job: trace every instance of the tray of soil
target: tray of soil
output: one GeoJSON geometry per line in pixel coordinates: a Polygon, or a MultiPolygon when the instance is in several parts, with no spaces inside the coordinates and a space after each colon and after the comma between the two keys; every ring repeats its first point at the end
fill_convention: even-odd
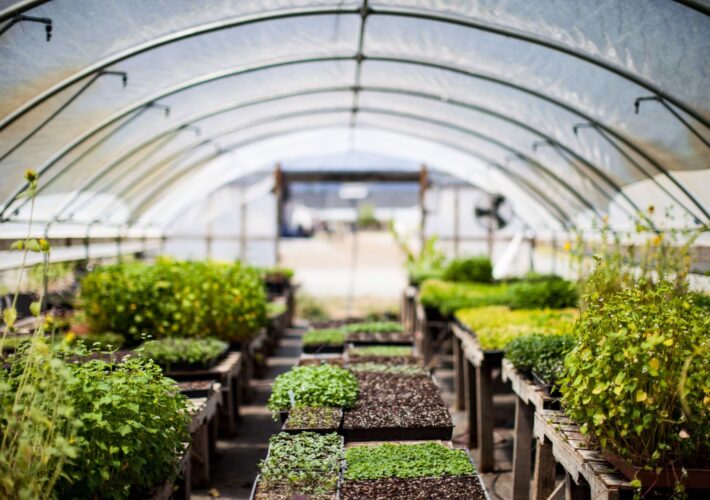
{"type": "Polygon", "coordinates": [[[318,330],[312,330],[305,333],[302,339],[303,349],[303,353],[342,353],[345,339],[345,333],[339,329],[322,329],[318,330]]]}
{"type": "Polygon", "coordinates": [[[347,342],[358,345],[373,344],[400,346],[411,346],[413,342],[413,338],[411,335],[400,333],[348,333],[346,337],[347,342]]]}
{"type": "Polygon", "coordinates": [[[194,380],[192,381],[188,381],[178,382],[178,386],[182,394],[189,398],[199,398],[211,396],[214,392],[214,380],[194,380]]]}
{"type": "Polygon", "coordinates": [[[271,437],[267,458],[258,464],[259,473],[252,492],[252,499],[290,499],[301,494],[305,498],[322,500],[338,498],[338,484],[344,456],[342,437],[334,433],[322,435],[312,432],[304,432],[297,434],[281,433],[271,437]]]}
{"type": "Polygon", "coordinates": [[[139,356],[153,360],[166,371],[198,371],[209,370],[225,358],[229,350],[229,344],[214,338],[165,338],[157,340],[151,340],[144,343],[135,351],[139,356]]]}
{"type": "Polygon", "coordinates": [[[348,369],[354,372],[385,373],[406,376],[430,376],[431,372],[425,368],[422,364],[404,364],[384,363],[366,362],[364,363],[352,363],[348,365],[348,369]]]}
{"type": "Polygon", "coordinates": [[[339,366],[343,366],[344,362],[343,356],[340,354],[304,354],[302,353],[299,359],[298,365],[300,366],[313,365],[330,364],[339,366]]]}
{"type": "Polygon", "coordinates": [[[297,433],[305,431],[314,432],[321,434],[337,432],[340,430],[343,416],[343,409],[335,408],[294,408],[289,412],[288,417],[282,427],[282,431],[290,433],[297,433]]]}
{"type": "Polygon", "coordinates": [[[370,345],[356,346],[349,344],[347,351],[347,358],[350,363],[365,363],[369,362],[378,363],[403,364],[418,364],[420,361],[414,354],[412,347],[402,346],[386,346],[370,345]]]}
{"type": "Polygon", "coordinates": [[[424,500],[434,499],[459,500],[490,500],[473,464],[465,450],[457,450],[436,442],[427,442],[414,444],[402,444],[386,443],[379,445],[354,446],[346,450],[346,468],[344,474],[344,481],[341,487],[341,499],[346,500],[385,500],[402,498],[424,500]]]}
{"type": "Polygon", "coordinates": [[[354,409],[345,412],[343,423],[343,434],[347,441],[418,440],[436,439],[450,440],[453,432],[453,423],[448,409],[440,395],[438,386],[427,376],[416,376],[376,372],[357,372],[356,376],[360,387],[360,395],[354,409]]]}

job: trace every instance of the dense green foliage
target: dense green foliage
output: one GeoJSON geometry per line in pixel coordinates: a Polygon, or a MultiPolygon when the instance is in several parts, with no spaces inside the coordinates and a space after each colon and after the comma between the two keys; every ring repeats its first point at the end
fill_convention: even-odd
{"type": "Polygon", "coordinates": [[[576,307],[578,300],[578,292],[575,284],[555,275],[534,277],[511,284],[509,291],[508,304],[511,308],[516,309],[550,308],[557,309],[576,307]]]}
{"type": "Polygon", "coordinates": [[[515,338],[529,333],[556,334],[568,333],[572,331],[577,317],[577,311],[573,309],[554,310],[550,309],[514,310],[504,306],[492,306],[460,310],[456,314],[457,319],[474,332],[483,350],[498,350],[505,349],[506,345],[515,338]]]}
{"type": "Polygon", "coordinates": [[[290,498],[295,495],[323,495],[335,492],[339,472],[343,458],[343,444],[342,437],[335,433],[323,435],[311,432],[302,432],[297,434],[280,433],[271,437],[268,458],[259,463],[262,484],[269,493],[280,498],[290,498]]]}
{"type": "Polygon", "coordinates": [[[344,344],[345,338],[345,334],[343,330],[339,329],[322,329],[320,330],[313,330],[306,332],[303,336],[302,341],[303,345],[317,345],[340,346],[344,344]]]}
{"type": "Polygon", "coordinates": [[[158,365],[134,359],[128,359],[122,363],[111,364],[96,360],[72,366],[73,377],[69,385],[69,393],[75,407],[75,416],[81,423],[76,439],[78,454],[64,469],[64,474],[56,485],[60,498],[134,498],[176,475],[176,461],[189,437],[187,428],[189,417],[186,407],[187,401],[178,391],[173,381],[163,376],[158,365]]]}
{"type": "Polygon", "coordinates": [[[589,435],[604,448],[610,449],[636,464],[654,467],[678,462],[689,465],[710,455],[710,350],[710,317],[704,309],[693,305],[690,297],[677,289],[677,283],[663,280],[653,284],[643,280],[617,292],[607,293],[608,273],[590,278],[593,286],[599,278],[602,287],[591,286],[585,300],[587,307],[580,318],[577,329],[578,345],[566,358],[567,377],[561,383],[565,410],[581,427],[582,432],[589,435]]]}
{"type": "Polygon", "coordinates": [[[411,347],[403,346],[371,345],[373,346],[360,346],[351,348],[348,352],[353,356],[369,356],[390,357],[409,356],[413,356],[413,351],[411,347]]]}
{"type": "Polygon", "coordinates": [[[570,334],[556,335],[547,335],[535,333],[513,339],[506,347],[506,356],[519,371],[526,372],[534,372],[547,383],[555,383],[564,372],[564,360],[566,355],[575,346],[575,336],[570,334]]]}
{"type": "Polygon", "coordinates": [[[279,266],[272,267],[257,268],[263,280],[270,280],[274,281],[285,280],[289,280],[293,278],[294,274],[293,269],[279,266]]]}
{"type": "Polygon", "coordinates": [[[392,444],[388,443],[371,446],[359,446],[348,448],[345,453],[345,458],[347,466],[344,476],[346,480],[370,480],[388,477],[408,478],[423,477],[459,476],[475,474],[475,470],[464,450],[451,449],[435,442],[415,444],[392,444]]]}
{"type": "Polygon", "coordinates": [[[81,301],[92,331],[109,331],[123,334],[129,343],[136,345],[144,333],[156,339],[168,336],[193,337],[213,336],[228,341],[245,340],[265,321],[266,305],[264,289],[258,271],[238,263],[230,264],[211,262],[179,262],[163,258],[154,264],[128,263],[100,267],[85,276],[81,284],[81,301]]]}
{"type": "Polygon", "coordinates": [[[438,310],[445,315],[450,315],[459,309],[495,305],[505,305],[508,301],[508,286],[504,284],[458,283],[435,280],[427,280],[420,286],[420,301],[426,307],[430,307],[438,310]]]}
{"type": "Polygon", "coordinates": [[[274,382],[271,394],[266,406],[273,411],[287,410],[292,406],[289,392],[292,392],[296,407],[336,407],[351,408],[357,400],[359,389],[357,380],[351,372],[335,365],[326,364],[320,365],[296,366],[289,371],[278,376],[274,382]]]}
{"type": "Polygon", "coordinates": [[[402,333],[404,330],[402,323],[391,321],[384,321],[380,322],[369,322],[355,323],[343,326],[342,330],[348,333],[402,333]]]}
{"type": "Polygon", "coordinates": [[[445,281],[462,282],[468,282],[491,283],[493,280],[492,272],[493,268],[490,258],[482,256],[468,258],[456,259],[450,261],[445,268],[442,277],[445,281]]]}
{"type": "Polygon", "coordinates": [[[268,318],[273,318],[279,316],[287,311],[288,309],[287,305],[281,301],[272,301],[267,303],[266,312],[268,318]]]}
{"type": "Polygon", "coordinates": [[[171,365],[178,364],[200,364],[204,365],[218,357],[228,348],[228,344],[218,339],[212,338],[191,339],[189,338],[164,338],[166,339],[151,340],[146,342],[137,350],[142,358],[151,359],[161,366],[169,369],[171,365]]]}

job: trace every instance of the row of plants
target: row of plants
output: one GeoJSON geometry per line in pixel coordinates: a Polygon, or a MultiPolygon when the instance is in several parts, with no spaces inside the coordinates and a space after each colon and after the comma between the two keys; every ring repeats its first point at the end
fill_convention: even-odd
{"type": "Polygon", "coordinates": [[[535,333],[542,334],[564,334],[572,332],[579,312],[575,309],[523,309],[513,310],[505,306],[491,306],[459,310],[456,314],[456,319],[474,333],[482,349],[488,351],[504,350],[512,340],[527,334],[535,333]]]}
{"type": "Polygon", "coordinates": [[[496,283],[466,283],[438,280],[427,280],[421,284],[419,298],[423,306],[437,311],[444,316],[450,316],[460,309],[498,305],[504,305],[514,309],[552,308],[557,309],[577,307],[578,295],[576,284],[553,275],[536,275],[532,274],[518,280],[496,283]]]}
{"type": "Polygon", "coordinates": [[[373,322],[360,322],[342,325],[336,328],[327,328],[311,330],[305,333],[302,339],[304,352],[311,353],[331,353],[342,352],[344,345],[348,342],[360,343],[405,344],[411,343],[411,336],[404,333],[404,329],[402,323],[391,321],[377,321],[373,322]]]}

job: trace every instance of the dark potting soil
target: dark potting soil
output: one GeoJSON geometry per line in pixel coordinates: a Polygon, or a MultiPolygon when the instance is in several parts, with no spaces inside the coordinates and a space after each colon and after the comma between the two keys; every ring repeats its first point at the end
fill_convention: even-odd
{"type": "Polygon", "coordinates": [[[322,494],[318,495],[314,494],[310,494],[299,497],[297,493],[286,483],[281,487],[274,485],[270,488],[265,487],[263,483],[259,482],[256,486],[253,498],[255,500],[292,500],[295,498],[302,498],[310,500],[336,500],[336,494],[322,494]]]}
{"type": "Polygon", "coordinates": [[[339,408],[297,408],[290,411],[289,416],[284,425],[283,429],[299,429],[303,430],[312,429],[339,429],[343,411],[339,408]]]}
{"type": "Polygon", "coordinates": [[[344,428],[418,427],[444,427],[452,425],[451,417],[447,408],[440,395],[438,386],[427,376],[408,376],[384,373],[361,372],[356,374],[360,387],[360,394],[356,405],[352,410],[345,413],[344,428]]]}
{"type": "Polygon", "coordinates": [[[348,333],[346,337],[346,342],[353,342],[373,344],[382,343],[397,343],[408,344],[414,340],[411,335],[407,334],[392,332],[377,332],[375,333],[360,332],[356,333],[348,333]]]}
{"type": "Polygon", "coordinates": [[[345,481],[341,488],[341,500],[387,500],[403,498],[410,500],[481,500],[485,498],[478,476],[464,476],[454,477],[447,476],[439,478],[386,478],[374,480],[345,481]]]}
{"type": "Polygon", "coordinates": [[[362,356],[348,354],[350,363],[366,363],[370,362],[375,363],[404,364],[416,364],[422,361],[413,356],[374,356],[370,355],[362,356]]]}

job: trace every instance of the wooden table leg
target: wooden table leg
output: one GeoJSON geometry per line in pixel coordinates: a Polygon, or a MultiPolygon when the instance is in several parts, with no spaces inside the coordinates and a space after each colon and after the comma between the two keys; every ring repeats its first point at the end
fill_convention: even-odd
{"type": "Polygon", "coordinates": [[[469,360],[464,357],[463,361],[465,392],[465,403],[468,428],[468,448],[473,449],[478,448],[478,424],[477,419],[478,415],[477,406],[477,395],[476,372],[475,368],[469,360]]]}
{"type": "Polygon", "coordinates": [[[455,409],[461,411],[465,409],[465,390],[464,371],[463,367],[464,361],[463,351],[461,341],[458,337],[453,336],[452,340],[452,344],[454,368],[454,382],[455,404],[455,409]]]}
{"type": "Polygon", "coordinates": [[[584,479],[580,476],[580,484],[576,484],[568,472],[565,479],[565,500],[590,500],[590,490],[589,486],[584,479]]]}
{"type": "Polygon", "coordinates": [[[494,420],[493,401],[491,366],[484,362],[476,368],[477,404],[478,415],[477,417],[479,461],[477,465],[480,472],[490,472],[494,470],[494,460],[493,437],[494,420]]]}
{"type": "Polygon", "coordinates": [[[533,500],[545,500],[551,495],[555,488],[556,468],[556,462],[552,450],[552,443],[546,439],[543,441],[538,440],[536,443],[536,450],[533,480],[533,500]]]}
{"type": "Polygon", "coordinates": [[[237,416],[235,413],[235,397],[239,389],[234,387],[234,379],[230,379],[222,383],[222,404],[219,411],[219,421],[220,433],[225,436],[230,437],[235,435],[237,431],[237,416]]]}
{"type": "Polygon", "coordinates": [[[513,460],[513,500],[529,500],[530,487],[531,465],[531,449],[534,408],[531,404],[526,404],[522,399],[516,398],[515,415],[514,451],[513,460]]]}
{"type": "Polygon", "coordinates": [[[210,460],[209,437],[209,424],[205,421],[193,435],[193,439],[191,453],[191,484],[196,487],[209,485],[210,481],[210,460]]]}

